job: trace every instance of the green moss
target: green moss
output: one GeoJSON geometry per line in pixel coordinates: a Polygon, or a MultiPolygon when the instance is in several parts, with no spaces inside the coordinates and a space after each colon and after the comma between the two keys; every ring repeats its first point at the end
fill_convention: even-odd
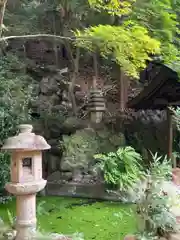
{"type": "MultiPolygon", "coordinates": [[[[95,240],[114,240],[123,239],[123,236],[129,233],[133,233],[136,228],[136,222],[134,214],[132,205],[115,203],[109,202],[104,202],[88,203],[88,200],[85,199],[81,200],[81,199],[53,197],[39,197],[37,206],[38,218],[38,223],[41,230],[47,232],[57,232],[65,234],[71,234],[77,232],[83,233],[86,240],[94,239],[95,240]]],[[[0,206],[0,214],[2,218],[6,221],[8,220],[7,213],[7,207],[14,213],[15,205],[14,200],[13,202],[0,206]]]]}

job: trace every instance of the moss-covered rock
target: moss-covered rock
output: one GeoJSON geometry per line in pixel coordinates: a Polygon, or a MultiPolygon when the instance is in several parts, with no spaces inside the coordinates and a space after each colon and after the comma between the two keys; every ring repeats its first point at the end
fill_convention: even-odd
{"type": "Polygon", "coordinates": [[[88,169],[88,163],[93,159],[93,155],[98,152],[98,140],[96,134],[96,133],[93,129],[89,128],[85,129],[76,131],[76,133],[70,136],[63,136],[63,144],[65,149],[62,161],[61,168],[62,170],[69,171],[73,171],[76,169],[88,169]]]}
{"type": "Polygon", "coordinates": [[[74,172],[80,170],[80,172],[88,172],[90,168],[93,164],[94,160],[93,156],[97,153],[101,152],[105,153],[107,152],[116,151],[119,146],[125,146],[125,138],[123,133],[116,133],[105,128],[99,130],[95,130],[91,128],[86,128],[82,130],[77,130],[75,134],[68,136],[67,135],[63,136],[63,141],[60,143],[64,146],[64,151],[63,158],[61,164],[61,170],[66,171],[70,171],[74,172]]]}

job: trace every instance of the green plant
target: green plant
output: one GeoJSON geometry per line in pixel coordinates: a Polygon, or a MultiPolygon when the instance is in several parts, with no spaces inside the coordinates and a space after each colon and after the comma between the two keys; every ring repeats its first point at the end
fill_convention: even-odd
{"type": "Polygon", "coordinates": [[[100,54],[105,58],[109,57],[118,64],[125,73],[131,77],[138,78],[140,70],[146,66],[146,60],[152,60],[152,56],[159,55],[161,60],[178,71],[179,61],[180,63],[179,42],[179,15],[180,7],[178,1],[164,0],[147,0],[143,1],[139,0],[129,0],[123,1],[111,0],[106,2],[99,0],[89,0],[90,7],[98,11],[98,13],[105,13],[114,19],[119,18],[119,20],[112,22],[115,24],[108,24],[110,23],[103,24],[100,22],[96,25],[94,24],[85,29],[81,29],[74,34],[77,36],[77,45],[86,49],[92,52],[99,50],[100,54]]]}
{"type": "Polygon", "coordinates": [[[136,239],[139,240],[158,240],[158,237],[156,236],[154,236],[154,234],[146,232],[142,232],[144,233],[136,234],[136,239]]]}
{"type": "Polygon", "coordinates": [[[80,130],[76,131],[76,133],[69,136],[63,135],[63,140],[61,143],[61,147],[64,148],[63,160],[61,166],[63,168],[74,170],[78,169],[82,169],[87,170],[88,168],[88,163],[93,159],[93,155],[98,151],[98,143],[96,133],[93,129],[83,129],[85,130],[80,130]]]}
{"type": "Polygon", "coordinates": [[[168,182],[171,171],[171,166],[170,161],[168,161],[166,157],[160,157],[157,153],[153,155],[153,161],[147,173],[148,178],[147,181],[147,185],[137,205],[137,211],[140,217],[140,227],[139,231],[140,231],[138,239],[156,239],[161,236],[166,236],[170,232],[175,231],[177,226],[176,218],[171,209],[172,205],[170,203],[171,196],[170,195],[165,188],[167,186],[173,189],[173,186],[170,181],[168,182]],[[146,232],[146,238],[140,237],[146,232]]]}
{"type": "MultiPolygon", "coordinates": [[[[25,66],[18,58],[10,54],[5,55],[7,56],[1,57],[0,62],[0,144],[2,147],[4,140],[13,135],[16,134],[17,126],[22,123],[29,121],[30,119],[28,104],[31,98],[31,78],[26,74],[25,70],[25,66]]],[[[4,184],[8,181],[9,177],[9,160],[10,160],[8,152],[1,152],[0,155],[0,196],[3,197],[4,193],[4,184]]]]}
{"type": "Polygon", "coordinates": [[[178,1],[166,0],[147,0],[143,1],[139,0],[136,0],[135,4],[133,5],[133,9],[130,19],[136,21],[140,24],[148,29],[150,35],[161,42],[161,57],[163,61],[167,64],[171,65],[172,69],[176,64],[177,66],[176,72],[180,70],[178,68],[180,57],[178,43],[179,39],[179,35],[177,34],[179,31],[178,21],[179,23],[178,14],[179,10],[180,10],[178,1]]]}
{"type": "Polygon", "coordinates": [[[106,11],[110,14],[112,15],[116,15],[120,16],[129,14],[132,10],[132,3],[136,2],[135,1],[135,0],[126,1],[128,0],[122,2],[117,0],[112,0],[103,2],[105,1],[101,0],[88,0],[90,6],[98,11],[106,11]]]}
{"type": "Polygon", "coordinates": [[[115,152],[111,152],[107,154],[98,154],[94,156],[95,159],[100,160],[96,165],[96,168],[100,168],[103,173],[104,179],[106,183],[116,187],[122,190],[132,187],[134,183],[136,183],[142,176],[143,178],[143,171],[141,166],[142,162],[142,158],[140,154],[136,152],[134,148],[130,147],[123,147],[125,148],[120,148],[115,152]]]}
{"type": "Polygon", "coordinates": [[[158,156],[158,155],[157,151],[155,154],[151,153],[152,159],[151,163],[150,164],[150,169],[149,173],[151,177],[152,180],[161,180],[159,179],[166,180],[171,180],[172,173],[172,169],[171,162],[167,157],[168,156],[158,156]]]}
{"type": "Polygon", "coordinates": [[[15,224],[14,223],[13,212],[12,214],[11,210],[7,209],[7,215],[8,221],[6,223],[2,220],[4,219],[0,219],[0,239],[3,240],[11,240],[15,239],[16,231],[14,228],[15,224]]]}
{"type": "Polygon", "coordinates": [[[175,108],[177,109],[170,107],[169,110],[170,108],[170,112],[171,110],[173,114],[173,118],[176,125],[178,131],[180,131],[180,107],[175,108]]]}
{"type": "Polygon", "coordinates": [[[160,43],[156,40],[152,38],[148,35],[148,31],[143,27],[138,25],[131,22],[127,22],[119,26],[103,25],[93,26],[88,28],[81,32],[76,30],[77,46],[81,47],[93,52],[98,49],[100,53],[104,58],[111,57],[122,69],[125,74],[131,76],[129,77],[138,78],[139,76],[139,71],[146,67],[146,61],[151,59],[149,55],[160,54],[160,43]]]}
{"type": "Polygon", "coordinates": [[[11,198],[7,196],[4,196],[5,191],[4,188],[5,182],[6,184],[9,180],[10,174],[9,170],[10,162],[10,156],[7,152],[3,153],[5,152],[0,152],[0,203],[6,203],[7,200],[11,198]]]}
{"type": "Polygon", "coordinates": [[[12,212],[8,209],[7,208],[7,212],[9,224],[12,228],[14,224],[14,220],[12,212]]]}

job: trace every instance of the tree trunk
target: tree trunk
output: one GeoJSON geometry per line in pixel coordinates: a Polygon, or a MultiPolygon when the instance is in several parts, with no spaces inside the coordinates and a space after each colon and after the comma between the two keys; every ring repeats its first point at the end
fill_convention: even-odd
{"type": "Polygon", "coordinates": [[[6,8],[7,0],[4,0],[4,2],[0,1],[2,2],[0,8],[1,8],[0,13],[0,39],[2,36],[3,32],[3,28],[4,16],[6,8]]]}
{"type": "Polygon", "coordinates": [[[120,111],[124,111],[126,107],[126,104],[128,100],[128,87],[129,83],[128,80],[121,69],[120,70],[120,74],[119,89],[120,99],[119,97],[120,106],[119,104],[120,110],[120,111]]]}
{"type": "MultiPolygon", "coordinates": [[[[3,1],[5,2],[1,1],[0,10],[0,37],[1,39],[3,34],[4,20],[4,16],[6,8],[7,2],[7,0],[5,0],[3,1]]],[[[5,44],[1,43],[0,48],[0,55],[5,55],[4,49],[3,45],[5,44]]]]}
{"type": "Polygon", "coordinates": [[[74,68],[72,78],[69,80],[71,80],[69,86],[69,94],[72,105],[73,113],[76,117],[77,115],[77,106],[75,97],[74,92],[75,85],[79,70],[79,63],[80,53],[80,49],[78,48],[76,48],[76,57],[73,61],[74,68]]]}

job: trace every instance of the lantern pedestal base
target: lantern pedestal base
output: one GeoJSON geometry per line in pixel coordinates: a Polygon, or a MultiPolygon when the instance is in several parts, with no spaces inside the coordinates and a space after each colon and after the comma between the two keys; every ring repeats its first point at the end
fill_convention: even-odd
{"type": "Polygon", "coordinates": [[[36,239],[36,232],[35,230],[34,232],[32,227],[27,228],[27,227],[22,228],[24,227],[17,227],[17,231],[16,235],[15,240],[29,240],[36,239]]]}
{"type": "Polygon", "coordinates": [[[32,230],[36,230],[36,194],[31,194],[33,195],[27,195],[17,196],[16,201],[16,213],[17,217],[16,222],[16,226],[17,234],[16,239],[18,240],[33,239],[33,233],[35,233],[36,232],[32,230]]]}
{"type": "Polygon", "coordinates": [[[16,226],[17,234],[15,239],[18,240],[28,240],[33,239],[33,236],[36,232],[36,193],[40,191],[44,188],[46,184],[46,180],[40,179],[42,180],[32,182],[24,183],[7,183],[5,187],[7,191],[15,195],[16,197],[16,218],[17,216],[16,222],[16,226]]]}

